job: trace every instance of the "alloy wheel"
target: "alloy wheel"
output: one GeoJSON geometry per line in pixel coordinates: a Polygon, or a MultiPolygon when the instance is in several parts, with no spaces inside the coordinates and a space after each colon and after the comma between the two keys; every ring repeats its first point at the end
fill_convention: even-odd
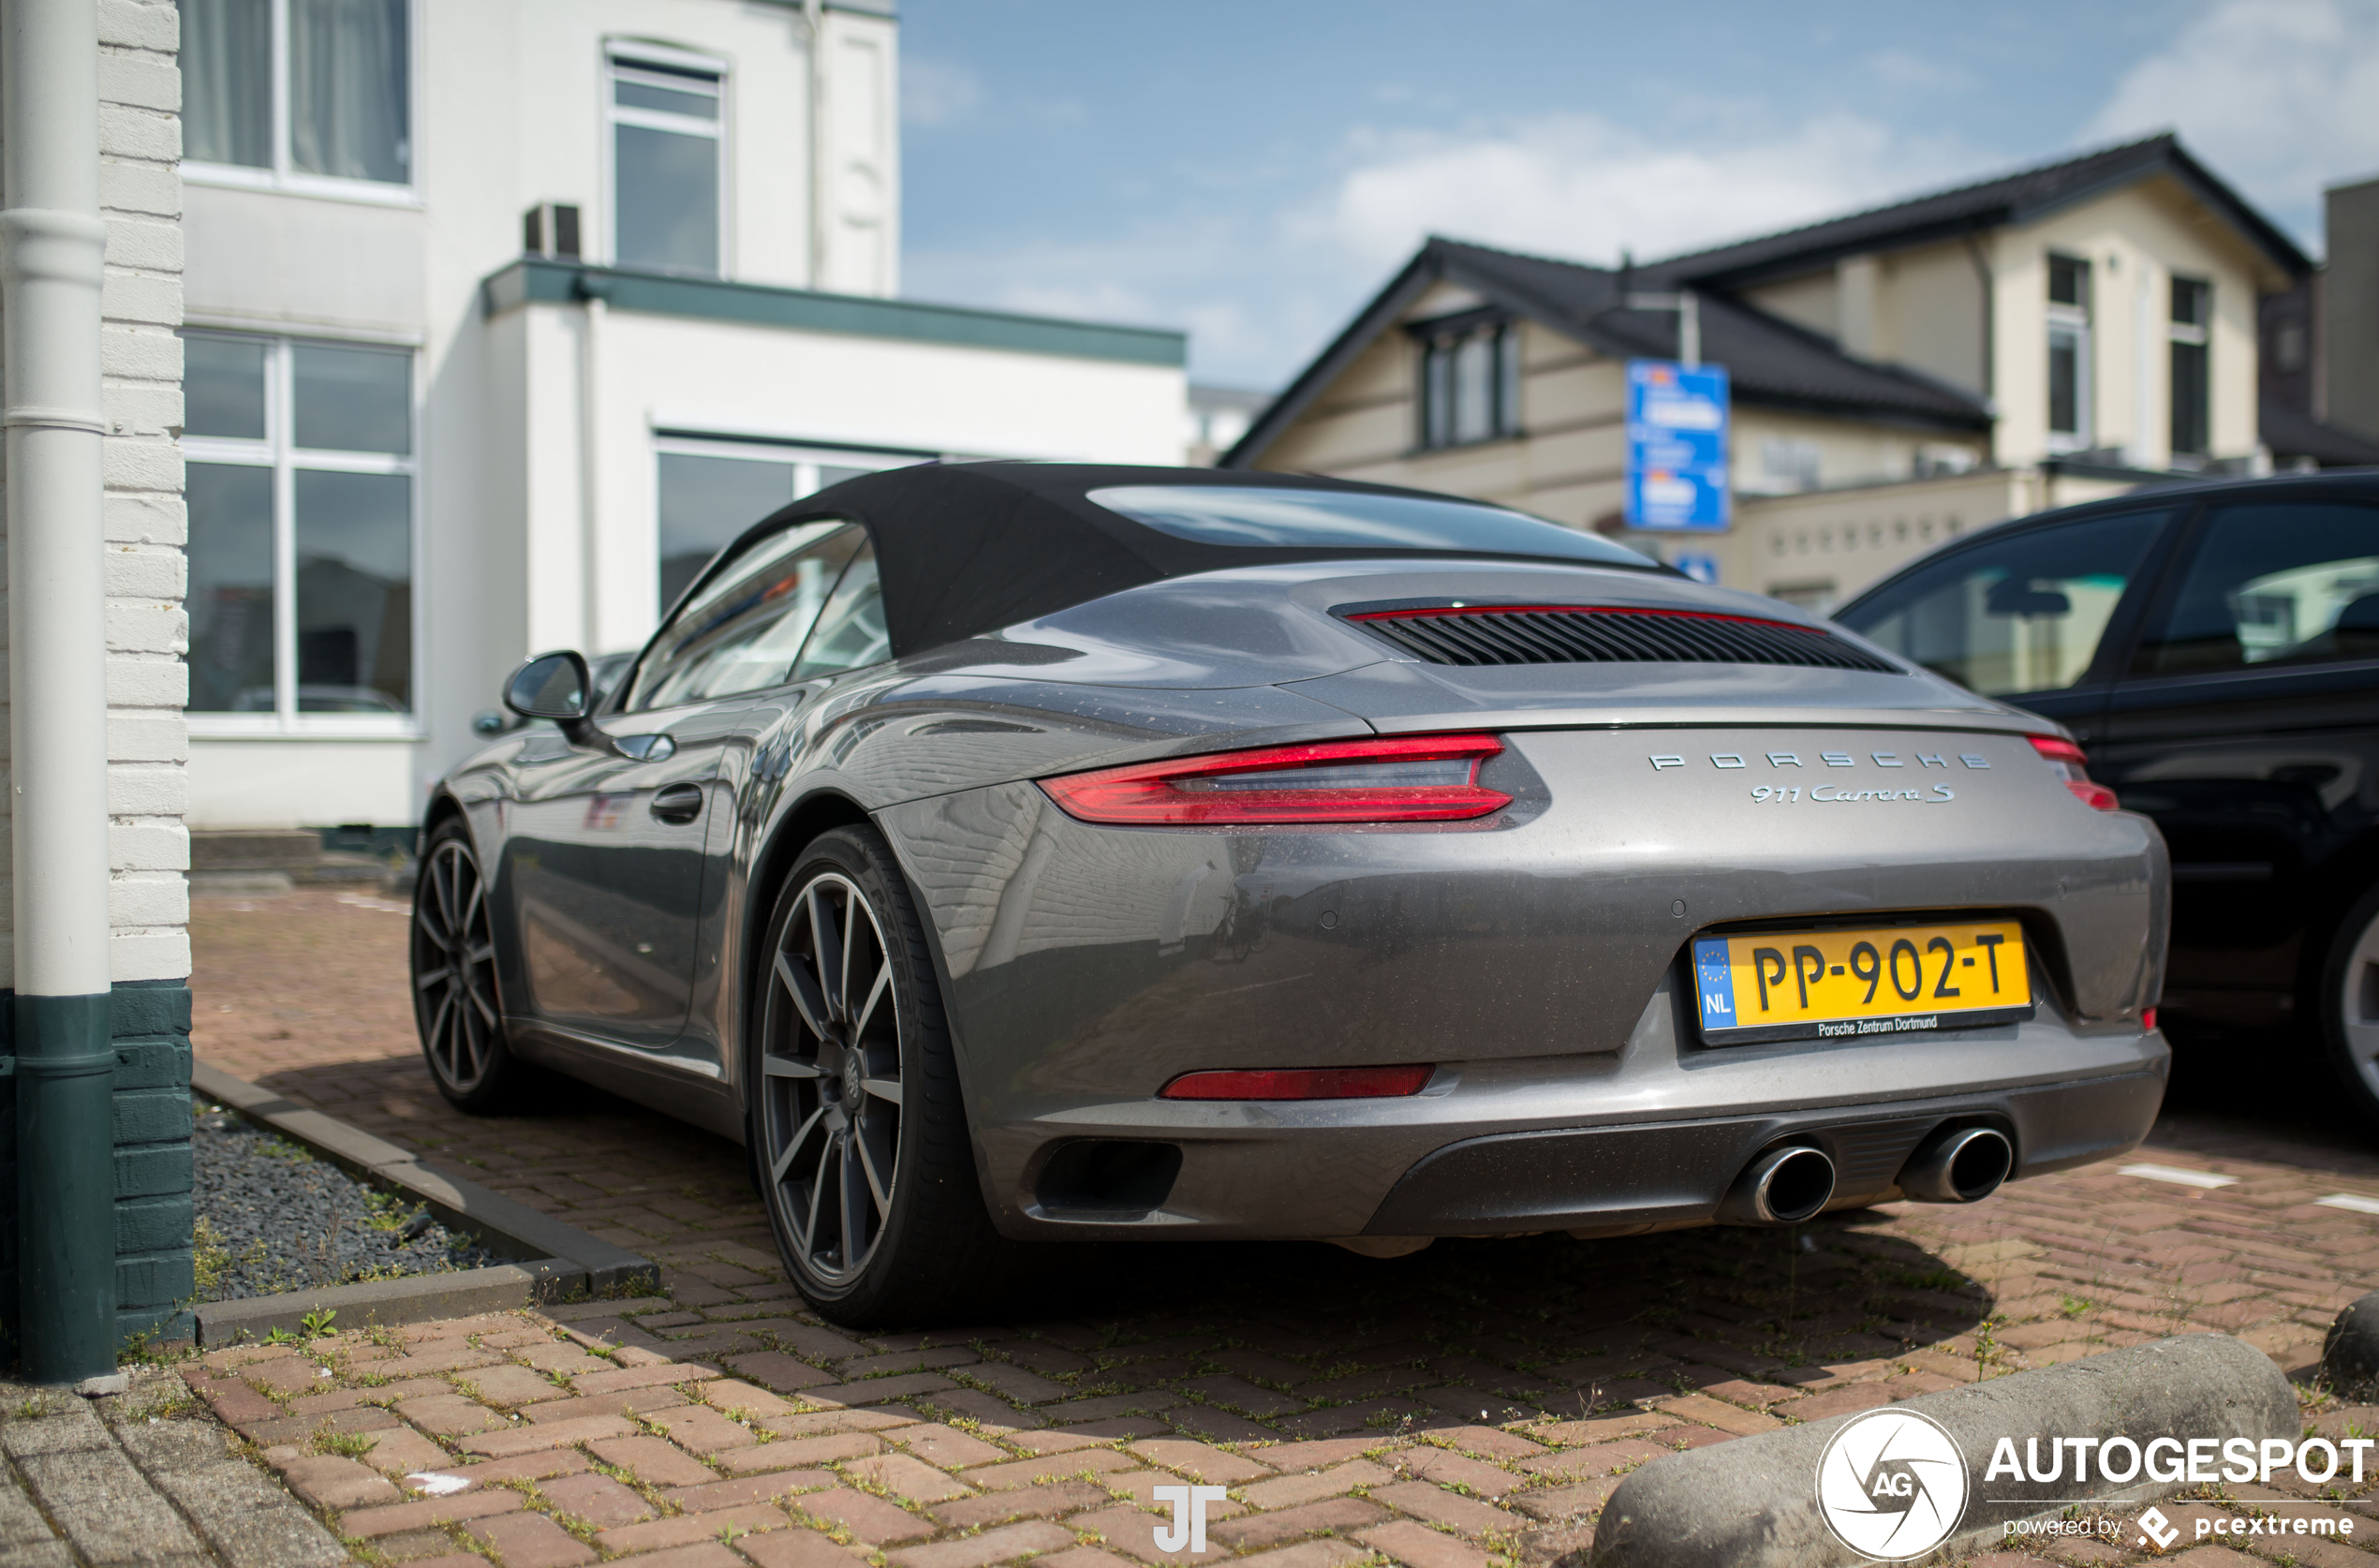
{"type": "Polygon", "coordinates": [[[421,870],[413,918],[413,972],[418,1019],[427,1057],[448,1090],[458,1095],[469,1094],[488,1073],[501,1038],[489,913],[480,867],[466,842],[449,837],[436,844],[421,870]]]}
{"type": "Polygon", "coordinates": [[[857,884],[838,872],[822,871],[808,882],[778,935],[764,1015],[761,1058],[765,1177],[794,1251],[819,1280],[840,1284],[857,1276],[872,1255],[891,1215],[898,1161],[903,1106],[900,1017],[882,926],[857,884]]]}
{"type": "Polygon", "coordinates": [[[2379,1097],[2379,914],[2365,923],[2348,953],[2338,984],[2337,1007],[2344,1049],[2354,1070],[2366,1089],[2379,1097]]]}

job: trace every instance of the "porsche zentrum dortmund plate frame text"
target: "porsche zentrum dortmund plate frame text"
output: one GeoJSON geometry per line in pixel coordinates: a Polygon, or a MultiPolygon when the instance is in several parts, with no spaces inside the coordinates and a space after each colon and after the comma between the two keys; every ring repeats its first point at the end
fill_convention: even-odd
{"type": "Polygon", "coordinates": [[[1825,930],[1780,931],[1700,938],[1692,944],[1698,1017],[1705,1043],[1730,1044],[1811,1038],[1851,1038],[2022,1022],[2034,1015],[2024,935],[2017,921],[2002,919],[1825,930]]]}

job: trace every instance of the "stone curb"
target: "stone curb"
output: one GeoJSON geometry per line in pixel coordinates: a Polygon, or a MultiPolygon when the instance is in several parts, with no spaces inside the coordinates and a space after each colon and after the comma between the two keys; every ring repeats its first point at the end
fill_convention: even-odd
{"type": "MultiPolygon", "coordinates": [[[[2198,1334],[2149,1342],[2055,1367],[1921,1396],[1888,1406],[1929,1416],[1952,1435],[1966,1463],[1969,1503],[1959,1529],[1938,1550],[1952,1553],[1997,1545],[2011,1520],[2058,1515],[2074,1500],[2130,1504],[2170,1494],[2183,1483],[2109,1483],[2093,1472],[2090,1483],[1985,1480],[2000,1439],[2011,1438],[2020,1455],[2028,1439],[2128,1436],[2143,1446],[2155,1438],[2298,1438],[2301,1423],[2294,1389],[2267,1355],[2226,1335],[2198,1334]]],[[[1835,1434],[1867,1411],[1651,1460],[1622,1481],[1601,1513],[1590,1560],[1594,1568],[1827,1568],[1869,1562],[1832,1534],[1817,1504],[1819,1460],[1835,1434]]]]}
{"type": "Polygon", "coordinates": [[[201,1305],[195,1309],[200,1343],[218,1343],[244,1329],[259,1332],[298,1327],[306,1311],[327,1308],[347,1314],[340,1326],[370,1321],[388,1324],[515,1308],[584,1291],[597,1293],[659,1280],[658,1265],[474,1182],[430,1169],[409,1152],[324,1114],[309,1110],[201,1061],[192,1061],[191,1090],[314,1150],[357,1176],[407,1192],[450,1227],[474,1235],[488,1249],[514,1261],[505,1265],[201,1305]]]}
{"type": "Polygon", "coordinates": [[[235,1341],[244,1334],[262,1338],[276,1330],[300,1331],[311,1312],[336,1312],[333,1329],[342,1330],[505,1311],[556,1299],[585,1288],[585,1271],[562,1259],[544,1260],[209,1303],[194,1309],[199,1344],[212,1347],[235,1341]]]}
{"type": "Polygon", "coordinates": [[[2379,1292],[2358,1297],[2340,1312],[2327,1334],[2320,1366],[2333,1391],[2349,1398],[2368,1394],[2379,1381],[2379,1292]]]}

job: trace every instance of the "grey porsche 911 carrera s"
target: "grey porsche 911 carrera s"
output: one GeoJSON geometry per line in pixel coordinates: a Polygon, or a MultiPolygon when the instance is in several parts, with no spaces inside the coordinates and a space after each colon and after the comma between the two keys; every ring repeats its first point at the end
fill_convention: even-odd
{"type": "Polygon", "coordinates": [[[600,703],[577,653],[530,659],[505,696],[533,725],[488,745],[439,784],[426,818],[411,950],[428,1066],[456,1105],[491,1110],[556,1069],[745,1142],[792,1280],[821,1312],[850,1324],[924,1320],[960,1305],[1023,1242],[1089,1238],[1316,1238],[1391,1256],[1444,1235],[1619,1235],[1718,1221],[1773,1225],[1894,1197],[1951,1203],[2134,1147],[2161,1105],[2168,1054],[2155,1028],[2170,877],[2157,830],[2089,779],[2069,736],[1769,599],[1704,586],[1607,540],[1486,504],[1301,476],[1027,464],[930,465],[857,478],[784,508],[722,551],[600,703]]]}

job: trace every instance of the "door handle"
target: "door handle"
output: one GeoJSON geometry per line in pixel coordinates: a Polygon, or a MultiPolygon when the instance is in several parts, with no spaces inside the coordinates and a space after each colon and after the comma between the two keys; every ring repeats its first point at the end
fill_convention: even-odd
{"type": "Polygon", "coordinates": [[[692,783],[678,783],[664,787],[654,794],[650,806],[651,814],[661,821],[673,824],[690,823],[701,815],[703,805],[703,791],[700,785],[692,783]]]}

